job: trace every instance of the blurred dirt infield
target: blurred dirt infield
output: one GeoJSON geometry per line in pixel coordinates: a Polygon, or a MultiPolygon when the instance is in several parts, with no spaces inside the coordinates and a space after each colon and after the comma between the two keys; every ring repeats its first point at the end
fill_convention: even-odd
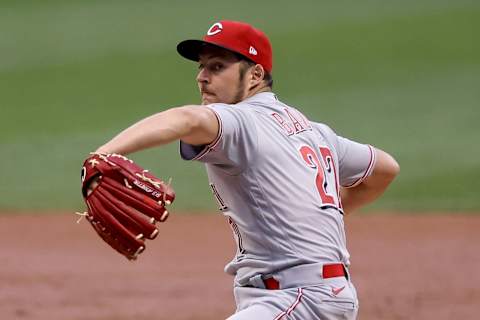
{"type": "MultiPolygon", "coordinates": [[[[132,263],[110,249],[99,239],[86,221],[76,224],[77,216],[72,214],[14,215],[0,215],[0,319],[94,320],[155,319],[187,320],[224,319],[234,311],[230,277],[223,273],[223,266],[233,255],[233,242],[229,228],[221,215],[172,215],[162,228],[158,239],[148,243],[147,250],[137,262],[132,263]]],[[[352,255],[352,275],[360,296],[360,319],[478,319],[480,300],[480,256],[479,252],[480,234],[480,215],[375,215],[350,216],[346,219],[349,248],[352,255]]]]}

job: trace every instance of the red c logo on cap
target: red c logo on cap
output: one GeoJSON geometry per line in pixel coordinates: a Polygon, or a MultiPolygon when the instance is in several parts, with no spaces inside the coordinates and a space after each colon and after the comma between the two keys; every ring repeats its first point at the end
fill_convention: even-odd
{"type": "Polygon", "coordinates": [[[223,30],[223,26],[219,21],[211,26],[207,32],[208,37],[209,36],[212,36],[216,34],[217,34],[223,30]]]}

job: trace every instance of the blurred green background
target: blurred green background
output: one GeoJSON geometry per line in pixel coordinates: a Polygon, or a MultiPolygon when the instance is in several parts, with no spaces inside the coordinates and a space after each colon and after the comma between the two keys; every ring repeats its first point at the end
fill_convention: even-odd
{"type": "MultiPolygon", "coordinates": [[[[195,81],[196,65],[179,57],[174,47],[181,40],[201,37],[212,23],[222,18],[247,21],[262,29],[270,36],[274,49],[274,90],[282,100],[301,109],[312,119],[330,124],[339,134],[386,149],[397,158],[402,168],[401,175],[384,197],[370,208],[406,211],[480,211],[480,152],[478,146],[480,135],[480,2],[462,0],[394,1],[390,0],[342,1],[175,1],[10,1],[0,0],[0,178],[0,209],[5,211],[46,210],[74,210],[84,207],[79,192],[81,163],[86,155],[128,125],[146,116],[173,106],[199,102],[195,81]]],[[[184,162],[179,158],[177,144],[136,154],[131,157],[165,178],[172,177],[178,196],[175,207],[180,210],[193,209],[202,210],[215,208],[201,164],[184,162]]]]}

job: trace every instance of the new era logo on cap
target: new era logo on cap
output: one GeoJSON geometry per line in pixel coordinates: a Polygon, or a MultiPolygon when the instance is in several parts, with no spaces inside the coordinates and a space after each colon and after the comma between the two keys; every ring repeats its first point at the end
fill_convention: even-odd
{"type": "Polygon", "coordinates": [[[272,50],[270,42],[267,36],[260,30],[246,23],[242,22],[226,20],[222,20],[213,24],[208,30],[202,40],[185,40],[178,44],[177,51],[184,57],[195,61],[199,61],[199,54],[206,44],[217,46],[237,53],[254,62],[263,66],[269,74],[272,70],[272,50]]]}

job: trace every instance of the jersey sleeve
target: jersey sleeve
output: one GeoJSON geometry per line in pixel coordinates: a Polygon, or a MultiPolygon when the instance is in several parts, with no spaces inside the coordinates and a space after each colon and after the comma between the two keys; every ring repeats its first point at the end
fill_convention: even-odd
{"type": "Polygon", "coordinates": [[[347,188],[354,187],[358,185],[366,179],[372,172],[375,162],[375,152],[373,147],[369,145],[359,143],[340,136],[338,136],[337,140],[339,168],[339,173],[340,185],[347,188]]]}
{"type": "Polygon", "coordinates": [[[180,141],[180,153],[183,159],[188,160],[195,160],[220,166],[233,174],[238,173],[244,170],[248,163],[254,157],[257,147],[257,137],[254,119],[248,110],[248,106],[244,106],[221,104],[213,104],[206,106],[214,111],[219,123],[219,130],[218,135],[214,141],[208,145],[204,146],[194,146],[180,141]]]}
{"type": "Polygon", "coordinates": [[[337,156],[339,170],[339,182],[342,187],[348,188],[357,186],[371,174],[375,164],[375,152],[373,147],[369,145],[360,143],[337,135],[331,128],[324,124],[314,123],[314,126],[318,131],[334,148],[337,156]]]}

